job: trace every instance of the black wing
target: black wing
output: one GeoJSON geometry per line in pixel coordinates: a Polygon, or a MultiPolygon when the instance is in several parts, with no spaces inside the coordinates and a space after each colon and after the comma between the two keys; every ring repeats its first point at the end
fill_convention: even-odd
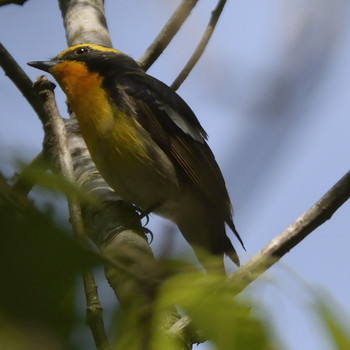
{"type": "MultiPolygon", "coordinates": [[[[111,95],[129,102],[129,108],[128,113],[134,116],[144,129],[148,131],[152,138],[173,162],[183,188],[194,188],[198,195],[210,205],[213,211],[227,223],[243,246],[243,243],[232,222],[231,205],[222,174],[217,164],[214,156],[206,142],[207,135],[193,112],[183,99],[170,88],[158,80],[143,73],[131,72],[120,75],[113,85],[109,84],[108,88],[115,90],[111,95]]],[[[117,105],[121,105],[120,101],[116,100],[117,105]]]]}

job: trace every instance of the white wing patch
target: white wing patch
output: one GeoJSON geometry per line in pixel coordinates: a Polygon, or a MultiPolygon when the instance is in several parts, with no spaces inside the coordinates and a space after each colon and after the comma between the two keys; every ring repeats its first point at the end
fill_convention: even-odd
{"type": "Polygon", "coordinates": [[[167,114],[176,125],[185,133],[190,136],[195,140],[201,143],[204,143],[204,139],[201,133],[193,126],[189,123],[178,113],[172,108],[169,106],[165,104],[158,101],[157,100],[158,107],[162,110],[167,113],[167,114]]]}

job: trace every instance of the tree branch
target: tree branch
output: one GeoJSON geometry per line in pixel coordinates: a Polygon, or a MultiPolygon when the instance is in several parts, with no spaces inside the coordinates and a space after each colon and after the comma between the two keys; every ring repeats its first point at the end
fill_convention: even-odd
{"type": "Polygon", "coordinates": [[[283,231],[246,263],[229,277],[229,280],[237,285],[236,293],[239,293],[262,274],[308,235],[326,221],[330,219],[337,209],[350,198],[350,170],[318,201],[307,211],[303,214],[292,224],[283,231]]]}
{"type": "MultiPolygon", "coordinates": [[[[48,81],[46,77],[42,76],[34,83],[34,89],[42,99],[45,112],[48,117],[57,150],[58,158],[62,175],[64,179],[73,184],[75,180],[72,161],[69,150],[67,146],[67,138],[65,125],[59,114],[55,100],[53,90],[56,86],[48,81]]],[[[104,327],[102,313],[102,307],[98,299],[96,286],[91,269],[86,269],[82,272],[87,305],[87,320],[93,335],[95,342],[97,348],[102,350],[107,348],[109,345],[108,339],[104,327]]],[[[75,194],[71,194],[67,199],[71,221],[76,238],[82,246],[88,246],[79,201],[75,194]]]]}
{"type": "Polygon", "coordinates": [[[0,6],[8,5],[9,4],[22,5],[28,0],[0,0],[0,6]]]}
{"type": "Polygon", "coordinates": [[[226,3],[226,0],[220,0],[216,7],[213,11],[209,22],[205,32],[202,37],[202,38],[194,52],[189,60],[183,69],[179,74],[170,87],[176,91],[187,77],[203,53],[212,35],[217,23],[219,18],[226,3]]]}
{"type": "Polygon", "coordinates": [[[64,19],[64,24],[68,46],[72,46],[81,43],[92,43],[102,45],[108,47],[112,47],[112,45],[108,30],[104,12],[104,0],[59,0],[59,4],[63,19],[64,19]]]}
{"type": "MultiPolygon", "coordinates": [[[[277,236],[267,245],[240,268],[227,278],[227,282],[233,287],[233,296],[237,295],[283,257],[287,253],[317,228],[331,218],[336,211],[350,198],[350,170],[317,202],[294,222],[277,236]]],[[[175,334],[179,337],[184,333],[184,329],[189,329],[191,320],[185,315],[169,329],[170,334],[175,334]]],[[[204,341],[199,333],[197,341],[204,341]]]]}
{"type": "Polygon", "coordinates": [[[42,104],[37,94],[33,91],[32,86],[33,84],[31,80],[17,63],[4,46],[0,42],[0,65],[8,77],[15,85],[23,95],[32,107],[39,117],[43,124],[46,117],[42,104]]]}
{"type": "Polygon", "coordinates": [[[145,53],[140,57],[139,61],[138,61],[146,72],[150,67],[162,53],[177,33],[199,0],[183,0],[174,12],[168,21],[162,29],[155,39],[147,49],[145,53]]]}

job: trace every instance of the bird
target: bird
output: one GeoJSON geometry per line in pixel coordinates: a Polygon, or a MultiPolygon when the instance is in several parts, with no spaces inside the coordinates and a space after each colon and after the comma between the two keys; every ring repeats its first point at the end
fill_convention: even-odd
{"type": "Polygon", "coordinates": [[[191,108],[187,104],[174,90],[159,80],[147,74],[133,58],[115,49],[88,43],[82,43],[67,48],[51,60],[27,62],[31,66],[51,74],[66,94],[68,102],[76,117],[83,137],[93,161],[101,175],[111,188],[127,202],[145,211],[149,210],[174,222],[199,259],[203,250],[223,258],[225,254],[239,267],[240,262],[236,251],[226,233],[225,222],[245,249],[244,244],[234,225],[232,217],[233,211],[223,176],[212,152],[207,143],[207,135],[191,108]]]}

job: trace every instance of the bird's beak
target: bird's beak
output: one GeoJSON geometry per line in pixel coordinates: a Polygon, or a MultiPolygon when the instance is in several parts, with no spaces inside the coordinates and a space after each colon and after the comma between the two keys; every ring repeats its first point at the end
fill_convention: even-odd
{"type": "Polygon", "coordinates": [[[34,61],[26,63],[28,64],[28,65],[44,71],[49,72],[51,71],[49,70],[61,61],[56,60],[52,60],[50,61],[34,61]]]}

